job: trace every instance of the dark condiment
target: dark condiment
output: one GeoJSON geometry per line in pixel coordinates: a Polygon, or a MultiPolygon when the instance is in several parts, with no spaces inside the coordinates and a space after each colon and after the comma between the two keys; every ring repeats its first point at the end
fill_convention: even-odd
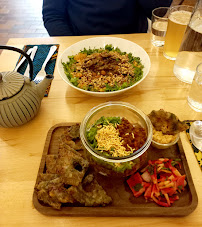
{"type": "Polygon", "coordinates": [[[123,118],[122,119],[121,124],[117,125],[117,130],[118,128],[120,137],[122,137],[124,141],[123,146],[127,149],[125,150],[130,151],[130,148],[134,149],[134,151],[135,151],[141,148],[144,144],[147,138],[146,132],[147,131],[138,124],[132,125],[127,119],[123,118]]]}

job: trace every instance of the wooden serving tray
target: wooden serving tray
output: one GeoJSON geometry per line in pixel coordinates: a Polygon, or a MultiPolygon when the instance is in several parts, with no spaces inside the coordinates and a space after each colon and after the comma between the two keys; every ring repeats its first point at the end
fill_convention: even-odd
{"type": "MultiPolygon", "coordinates": [[[[104,207],[87,207],[75,205],[76,206],[72,205],[61,207],[61,210],[57,210],[49,206],[44,204],[38,200],[36,193],[34,191],[33,198],[33,203],[36,209],[43,214],[47,215],[56,216],[112,216],[110,217],[121,216],[166,216],[166,217],[173,216],[185,216],[189,214],[194,211],[198,204],[198,200],[196,192],[185,155],[182,145],[180,140],[177,144],[168,149],[162,150],[157,149],[150,146],[148,154],[148,159],[154,160],[163,157],[177,159],[175,158],[180,158],[182,161],[182,169],[179,171],[183,174],[186,174],[187,185],[182,193],[179,194],[180,199],[174,203],[171,207],[161,207],[157,205],[153,202],[146,202],[143,195],[138,198],[135,198],[125,180],[126,179],[114,179],[102,176],[98,174],[94,173],[95,176],[100,185],[104,188],[108,195],[112,197],[112,203],[104,207]]],[[[45,169],[45,156],[48,154],[53,154],[58,146],[58,139],[63,131],[65,127],[73,125],[73,123],[63,123],[53,126],[48,132],[42,157],[40,165],[36,182],[37,183],[40,173],[44,173],[45,169]]]]}

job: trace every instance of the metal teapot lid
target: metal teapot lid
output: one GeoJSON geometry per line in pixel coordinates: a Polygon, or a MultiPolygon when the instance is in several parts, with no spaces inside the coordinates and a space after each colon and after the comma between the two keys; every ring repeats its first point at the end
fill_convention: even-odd
{"type": "MultiPolygon", "coordinates": [[[[0,73],[0,101],[7,99],[15,95],[20,91],[24,84],[25,80],[23,76],[17,72],[13,71],[8,71],[10,72],[6,72],[0,73]]],[[[25,56],[28,61],[30,68],[30,81],[33,80],[33,65],[32,61],[28,55],[23,51],[22,50],[15,47],[7,46],[0,46],[0,49],[5,49],[15,51],[20,53],[25,56]]]]}
{"type": "Polygon", "coordinates": [[[7,99],[13,96],[19,92],[23,86],[24,84],[24,77],[20,74],[16,72],[2,72],[4,73],[0,73],[0,101],[3,100],[7,99]]]}

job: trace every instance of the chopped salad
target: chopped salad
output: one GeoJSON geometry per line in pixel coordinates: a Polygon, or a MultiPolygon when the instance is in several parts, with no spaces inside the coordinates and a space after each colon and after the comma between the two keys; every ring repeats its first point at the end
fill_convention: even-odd
{"type": "Polygon", "coordinates": [[[87,139],[91,146],[99,152],[106,156],[117,157],[122,157],[127,156],[133,153],[143,146],[147,138],[146,130],[136,123],[135,125],[131,124],[126,118],[114,117],[105,117],[103,116],[99,119],[98,119],[86,133],[87,139]]]}
{"type": "Polygon", "coordinates": [[[130,53],[123,52],[117,47],[115,48],[111,45],[107,45],[103,48],[95,49],[86,49],[82,50],[77,54],[72,56],[68,56],[69,60],[68,62],[62,62],[65,73],[72,84],[77,87],[88,91],[101,92],[108,92],[120,90],[131,86],[141,79],[143,75],[143,69],[144,67],[139,57],[135,57],[130,53]]]}

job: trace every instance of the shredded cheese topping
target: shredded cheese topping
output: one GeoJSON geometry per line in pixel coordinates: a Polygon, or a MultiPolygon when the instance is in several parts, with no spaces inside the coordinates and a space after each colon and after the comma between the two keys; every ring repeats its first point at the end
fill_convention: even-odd
{"type": "Polygon", "coordinates": [[[127,151],[125,147],[123,145],[123,140],[119,135],[119,133],[117,129],[111,123],[108,125],[106,125],[97,131],[97,133],[95,137],[97,141],[97,145],[99,150],[101,150],[101,152],[106,151],[110,153],[113,157],[121,157],[131,155],[129,154],[133,153],[133,149],[131,147],[130,151],[127,151]]]}

